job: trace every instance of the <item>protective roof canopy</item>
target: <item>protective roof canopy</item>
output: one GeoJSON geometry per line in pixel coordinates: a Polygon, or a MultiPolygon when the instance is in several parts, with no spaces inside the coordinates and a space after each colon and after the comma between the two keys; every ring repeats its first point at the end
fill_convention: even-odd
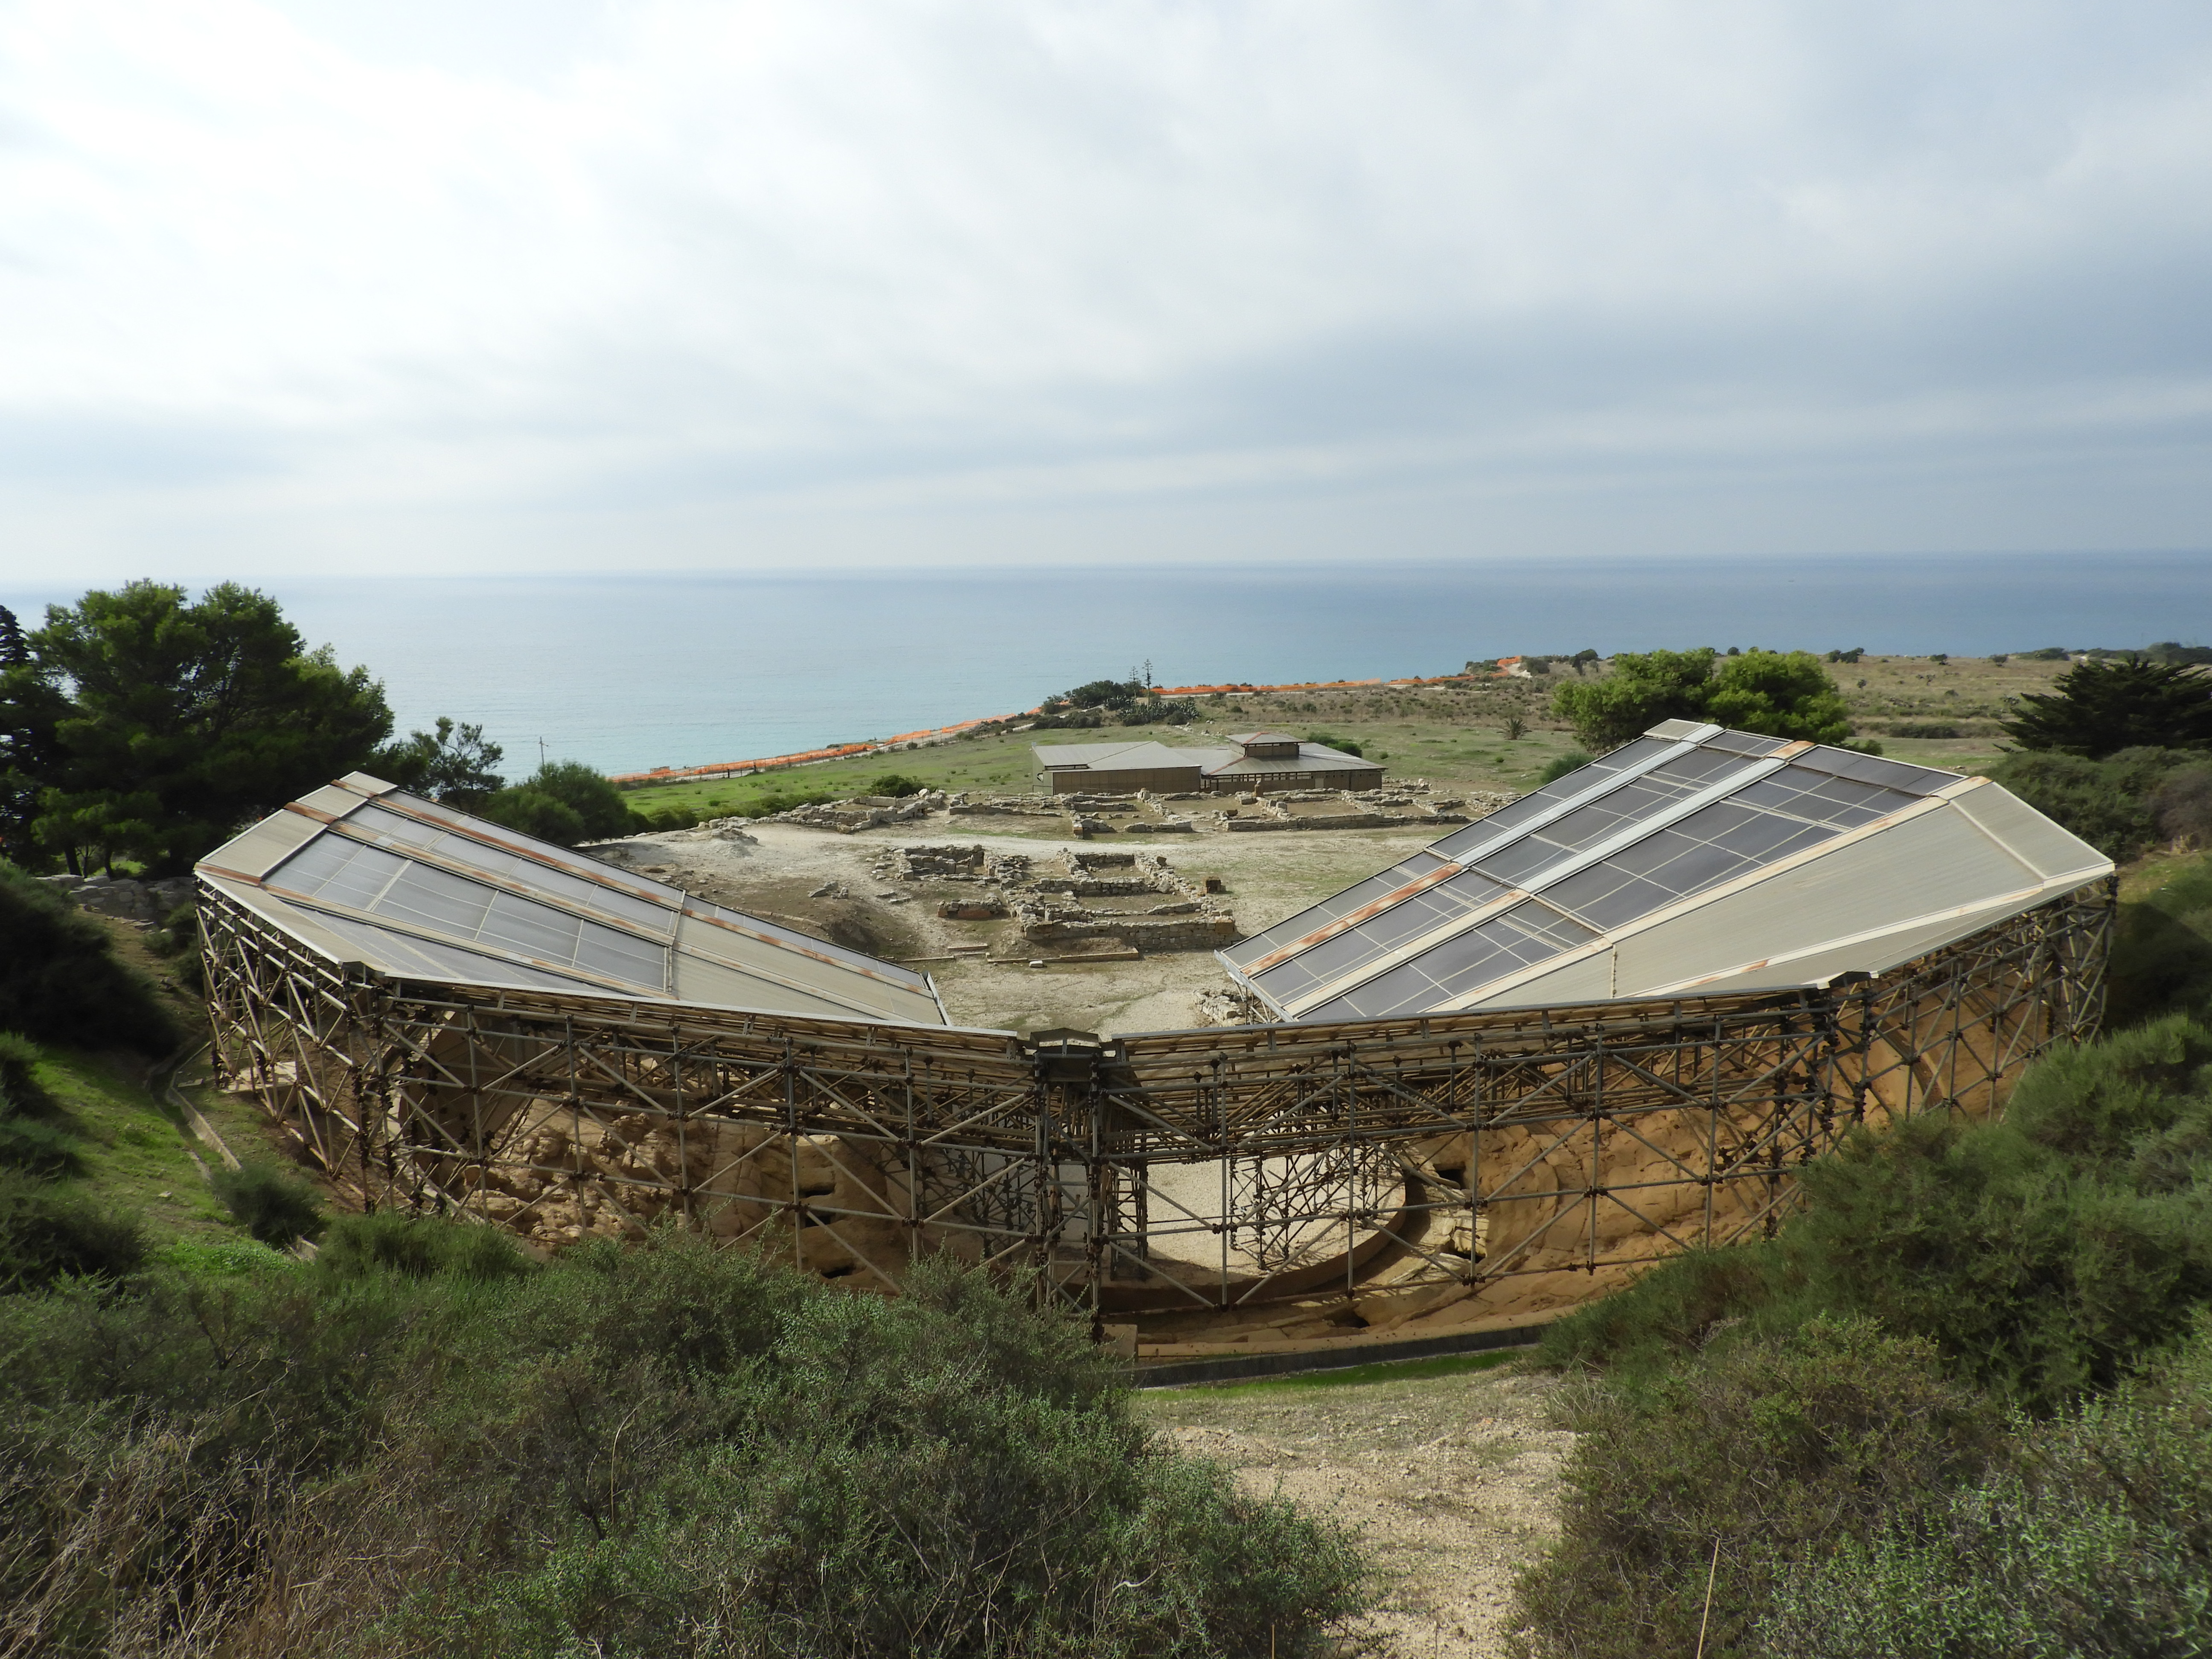
{"type": "Polygon", "coordinates": [[[1824,984],[1843,972],[1879,973],[2112,872],[2110,860],[1990,781],[1820,745],[1671,720],[1620,749],[1448,836],[1403,863],[1218,954],[1233,976],[1288,1019],[1344,1019],[1824,984]]]}
{"type": "Polygon", "coordinates": [[[926,975],[685,895],[680,890],[398,790],[358,772],[286,806],[210,854],[195,867],[200,880],[326,956],[398,977],[612,995],[791,1013],[944,1024],[945,1014],[926,975]]]}

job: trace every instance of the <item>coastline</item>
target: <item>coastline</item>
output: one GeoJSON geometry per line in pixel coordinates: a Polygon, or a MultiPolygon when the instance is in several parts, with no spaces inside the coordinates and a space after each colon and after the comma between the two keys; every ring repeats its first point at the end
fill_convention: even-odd
{"type": "MultiPolygon", "coordinates": [[[[946,740],[967,732],[1036,716],[1042,710],[1033,709],[971,719],[861,743],[831,746],[765,757],[611,775],[610,781],[623,788],[737,778],[946,740]]],[[[1424,687],[1465,683],[1474,677],[1463,673],[1455,675],[1258,684],[1241,682],[1154,688],[1162,696],[1250,696],[1322,690],[1424,687]]],[[[1493,678],[1510,678],[1510,671],[1501,670],[1493,678]]]]}

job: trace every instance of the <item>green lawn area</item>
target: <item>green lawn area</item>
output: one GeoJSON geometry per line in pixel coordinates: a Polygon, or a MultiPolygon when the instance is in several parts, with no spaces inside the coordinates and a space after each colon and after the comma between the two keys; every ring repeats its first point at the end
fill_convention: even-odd
{"type": "MultiPolygon", "coordinates": [[[[194,1164],[190,1147],[213,1166],[219,1156],[191,1139],[180,1116],[142,1085],[143,1061],[47,1048],[34,1073],[39,1085],[65,1113],[64,1126],[76,1139],[84,1172],[56,1183],[58,1191],[84,1193],[110,1212],[142,1215],[149,1242],[158,1252],[184,1249],[193,1255],[262,1252],[213,1194],[194,1164]]],[[[247,1160],[267,1156],[264,1122],[257,1109],[210,1088],[200,1088],[185,1092],[237,1156],[247,1160]]]]}
{"type": "MultiPolygon", "coordinates": [[[[1516,743],[1505,740],[1493,701],[1477,696],[1402,698],[1370,694],[1306,694],[1201,704],[1201,720],[1188,729],[1158,726],[1048,731],[1033,737],[1045,744],[1158,741],[1170,746],[1219,746],[1234,732],[1279,726],[1301,737],[1332,736],[1358,742],[1368,756],[1382,756],[1388,778],[1425,777],[1442,789],[1526,790],[1550,760],[1574,747],[1571,733],[1544,718],[1516,743]]],[[[708,816],[738,812],[765,799],[845,797],[869,793],[872,781],[893,772],[933,788],[994,793],[1031,793],[1039,788],[1030,732],[963,738],[919,749],[813,764],[746,778],[649,786],[626,792],[626,800],[642,813],[678,806],[708,816]]]]}
{"type": "MultiPolygon", "coordinates": [[[[914,750],[873,754],[746,777],[645,787],[626,792],[625,799],[635,810],[648,813],[675,805],[709,816],[738,812],[763,799],[779,798],[842,798],[867,793],[873,781],[892,772],[933,788],[1001,793],[1030,793],[1038,788],[1028,735],[960,738],[914,750]]],[[[1117,728],[1101,733],[1065,733],[1054,735],[1109,741],[1158,733],[1161,728],[1125,734],[1117,728]]]]}
{"type": "Polygon", "coordinates": [[[66,1127],[77,1139],[86,1172],[58,1186],[95,1194],[106,1207],[143,1212],[157,1242],[233,1236],[240,1232],[192,1164],[182,1123],[137,1081],[137,1062],[49,1048],[36,1071],[37,1083],[66,1113],[66,1127]]]}

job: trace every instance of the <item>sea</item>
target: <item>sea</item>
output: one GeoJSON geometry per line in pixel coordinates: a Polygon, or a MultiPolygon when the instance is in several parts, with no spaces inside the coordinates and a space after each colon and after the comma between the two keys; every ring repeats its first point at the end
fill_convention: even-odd
{"type": "MultiPolygon", "coordinates": [[[[251,583],[277,598],[307,638],[381,679],[402,732],[444,716],[482,724],[516,775],[545,758],[580,760],[611,773],[755,758],[1018,711],[1074,684],[1149,672],[1155,684],[1271,683],[1443,674],[1498,655],[1731,646],[1980,655],[2047,647],[2124,648],[2212,636],[2212,552],[1744,558],[1490,559],[1452,564],[990,568],[859,572],[398,579],[297,577],[251,583]]],[[[0,599],[32,626],[49,603],[75,601],[82,589],[0,584],[0,599]]]]}

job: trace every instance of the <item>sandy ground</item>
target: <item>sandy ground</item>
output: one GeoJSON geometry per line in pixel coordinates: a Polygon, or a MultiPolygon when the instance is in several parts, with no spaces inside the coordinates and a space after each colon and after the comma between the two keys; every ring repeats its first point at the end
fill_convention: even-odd
{"type": "MultiPolygon", "coordinates": [[[[747,827],[744,839],[718,839],[712,831],[684,831],[636,837],[599,849],[723,904],[799,924],[819,936],[902,961],[943,955],[951,944],[992,943],[994,955],[1020,953],[1009,924],[943,921],[933,914],[939,899],[975,895],[974,886],[882,882],[869,868],[888,847],[903,844],[979,844],[1042,860],[1065,848],[1116,851],[1112,841],[1076,842],[942,818],[848,836],[765,822],[747,827]],[[829,882],[842,884],[847,896],[811,896],[829,882]]],[[[1173,1030],[1193,1024],[1196,994],[1227,982],[1208,951],[1152,955],[1133,961],[1027,969],[975,960],[919,962],[935,979],[954,1023],[1024,1031],[1065,1027],[1103,1033],[1173,1030]]],[[[1163,853],[1185,875],[1220,877],[1243,934],[1256,932],[1395,862],[1446,832],[1446,829],[1164,837],[1128,842],[1163,853]]]]}
{"type": "Polygon", "coordinates": [[[1139,1394],[1137,1407],[1181,1448],[1228,1464],[1249,1492],[1280,1495],[1360,1530],[1386,1580],[1381,1605],[1360,1631],[1377,1654],[1393,1659],[1486,1659],[1504,1654],[1513,1576],[1557,1534],[1559,1470],[1572,1436],[1547,1425],[1547,1409],[1561,1382],[1553,1376],[1513,1364],[1494,1370],[1343,1386],[1163,1389],[1139,1394]]]}

